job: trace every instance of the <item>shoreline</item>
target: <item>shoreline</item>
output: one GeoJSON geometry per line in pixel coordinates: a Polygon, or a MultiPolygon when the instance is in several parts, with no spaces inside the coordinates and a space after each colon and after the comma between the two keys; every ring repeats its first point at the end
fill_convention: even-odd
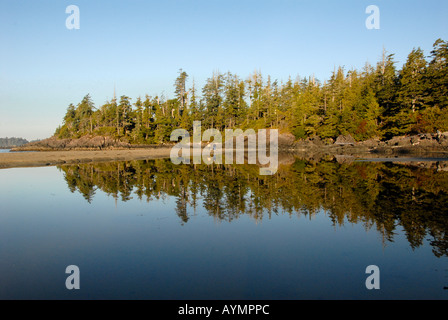
{"type": "Polygon", "coordinates": [[[83,150],[51,151],[21,152],[0,153],[0,169],[23,167],[36,167],[51,166],[65,164],[71,164],[93,162],[123,161],[152,159],[169,158],[171,148],[154,148],[150,149],[125,149],[103,150],[83,150]]]}
{"type": "MultiPolygon", "coordinates": [[[[21,167],[39,167],[94,162],[126,161],[169,158],[172,146],[164,146],[155,148],[121,148],[101,150],[59,150],[51,151],[17,152],[0,153],[0,169],[16,168],[21,167]]],[[[316,161],[330,157],[334,158],[339,162],[350,162],[354,160],[367,160],[380,161],[377,159],[384,159],[395,160],[408,158],[448,159],[448,151],[444,148],[430,148],[425,150],[421,148],[403,148],[400,153],[400,148],[384,148],[379,152],[375,150],[353,146],[340,146],[336,148],[335,146],[323,146],[317,147],[315,146],[310,148],[294,148],[279,150],[279,162],[281,163],[281,157],[286,156],[287,158],[294,157],[316,161]]]]}
{"type": "MultiPolygon", "coordinates": [[[[341,136],[330,144],[326,143],[317,137],[296,141],[291,134],[283,134],[279,136],[278,145],[279,162],[292,156],[313,161],[318,161],[322,159],[334,158],[339,162],[348,162],[358,159],[374,159],[383,158],[387,159],[406,158],[431,158],[448,159],[448,132],[434,134],[423,134],[412,136],[398,136],[386,141],[374,139],[359,142],[355,142],[351,136],[341,136]]],[[[54,137],[11,149],[12,152],[0,153],[0,168],[32,167],[84,163],[89,162],[124,161],[166,158],[170,158],[170,153],[175,143],[158,145],[133,145],[111,140],[105,137],[86,137],[73,140],[61,140],[54,137]]],[[[244,147],[247,153],[247,142],[244,147]]],[[[202,149],[207,144],[201,144],[202,149]]]]}

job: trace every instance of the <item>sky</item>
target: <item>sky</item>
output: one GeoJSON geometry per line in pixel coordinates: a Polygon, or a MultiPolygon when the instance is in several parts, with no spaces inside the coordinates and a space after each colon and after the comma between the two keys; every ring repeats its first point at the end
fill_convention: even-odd
{"type": "Polygon", "coordinates": [[[383,48],[389,53],[393,53],[399,69],[413,48],[420,47],[428,56],[436,39],[448,40],[448,0],[407,1],[401,0],[289,0],[230,0],[170,0],[166,1],[118,0],[56,0],[0,0],[0,137],[22,137],[29,140],[49,138],[62,121],[69,103],[78,104],[86,94],[90,94],[97,108],[113,97],[115,87],[117,97],[127,94],[134,102],[139,96],[164,94],[168,99],[174,96],[174,82],[181,67],[189,76],[188,87],[194,78],[196,88],[201,88],[205,81],[214,71],[234,73],[245,79],[257,69],[264,76],[283,83],[290,78],[314,76],[321,81],[327,80],[336,66],[360,69],[368,62],[374,66],[381,57],[383,48]],[[365,11],[369,5],[377,5],[380,13],[380,29],[367,29],[366,20],[371,15],[365,11]],[[72,15],[65,10],[70,4],[79,7],[79,29],[68,29],[65,21],[72,15]]]}

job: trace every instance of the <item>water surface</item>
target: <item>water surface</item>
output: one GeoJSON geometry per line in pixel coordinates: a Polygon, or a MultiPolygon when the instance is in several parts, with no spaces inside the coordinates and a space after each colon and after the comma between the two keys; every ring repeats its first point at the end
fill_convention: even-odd
{"type": "Polygon", "coordinates": [[[0,299],[448,299],[448,293],[448,167],[446,161],[364,162],[339,163],[335,160],[316,162],[294,159],[281,166],[275,176],[260,176],[256,165],[174,165],[168,160],[156,160],[70,165],[56,167],[0,169],[0,299]],[[81,271],[80,290],[67,290],[65,268],[69,265],[77,265],[81,271]],[[367,265],[377,265],[380,269],[380,290],[367,290],[365,285],[367,265]]]}

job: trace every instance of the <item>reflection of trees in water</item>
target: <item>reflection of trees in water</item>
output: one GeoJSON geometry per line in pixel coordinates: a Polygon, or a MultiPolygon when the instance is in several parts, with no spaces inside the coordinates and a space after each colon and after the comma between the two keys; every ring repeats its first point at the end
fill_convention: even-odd
{"type": "Polygon", "coordinates": [[[195,214],[200,205],[217,220],[230,221],[246,214],[258,221],[273,214],[284,213],[311,218],[321,210],[325,211],[335,226],[347,223],[361,223],[367,230],[375,227],[381,234],[385,242],[392,241],[398,225],[403,228],[411,247],[415,250],[428,238],[436,256],[448,256],[448,171],[438,171],[437,167],[425,168],[389,163],[366,163],[340,164],[333,161],[312,162],[297,160],[290,166],[280,167],[275,176],[259,176],[259,167],[248,165],[174,165],[168,160],[154,160],[72,165],[58,167],[63,171],[69,188],[73,192],[78,191],[91,203],[97,188],[121,201],[128,201],[135,195],[141,200],[151,201],[171,197],[176,197],[176,213],[183,224],[188,222],[191,214],[195,214]]]}

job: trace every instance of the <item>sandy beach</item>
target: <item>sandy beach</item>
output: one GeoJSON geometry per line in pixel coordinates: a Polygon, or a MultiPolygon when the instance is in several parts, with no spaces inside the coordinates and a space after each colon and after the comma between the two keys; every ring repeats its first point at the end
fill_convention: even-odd
{"type": "Polygon", "coordinates": [[[0,153],[0,169],[4,168],[23,167],[47,166],[63,164],[68,164],[88,162],[132,160],[152,159],[161,158],[169,158],[171,148],[153,148],[149,149],[134,149],[112,150],[84,151],[51,151],[29,152],[18,152],[0,153]]]}

